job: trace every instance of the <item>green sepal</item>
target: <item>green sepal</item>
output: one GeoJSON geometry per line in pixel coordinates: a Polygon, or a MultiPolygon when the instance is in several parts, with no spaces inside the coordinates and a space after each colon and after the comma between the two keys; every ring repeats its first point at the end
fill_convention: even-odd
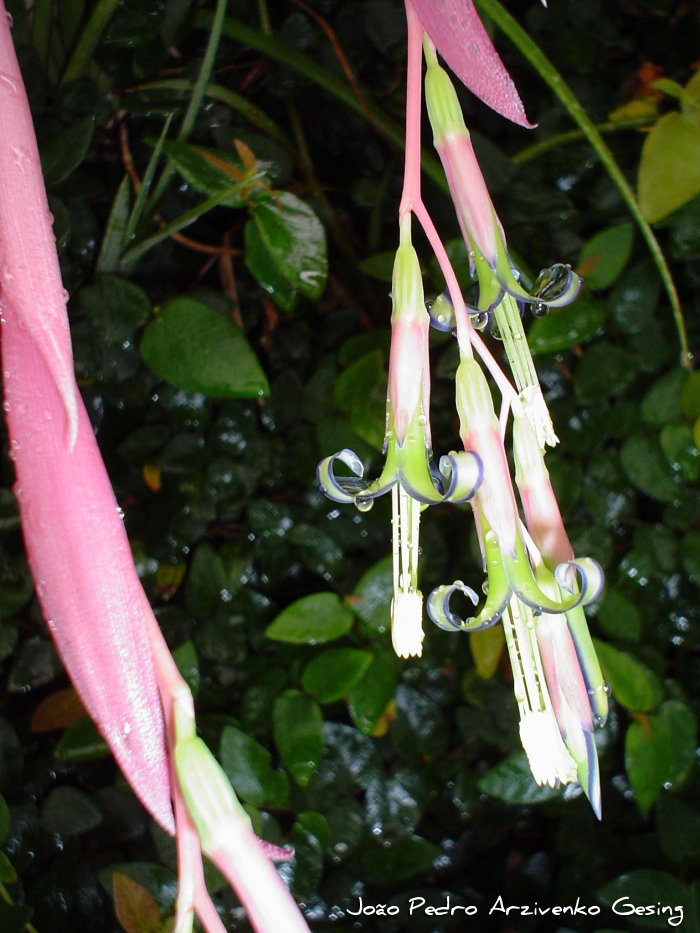
{"type": "Polygon", "coordinates": [[[591,638],[583,608],[579,606],[566,613],[567,622],[574,644],[583,676],[586,684],[591,705],[595,720],[599,725],[603,726],[607,719],[609,708],[608,694],[598,658],[591,638]]]}
{"type": "Polygon", "coordinates": [[[251,827],[250,818],[239,802],[225,773],[201,738],[196,737],[188,740],[176,742],[173,757],[177,779],[188,810],[196,826],[203,851],[207,854],[215,848],[223,830],[232,823],[242,822],[251,827]]]}

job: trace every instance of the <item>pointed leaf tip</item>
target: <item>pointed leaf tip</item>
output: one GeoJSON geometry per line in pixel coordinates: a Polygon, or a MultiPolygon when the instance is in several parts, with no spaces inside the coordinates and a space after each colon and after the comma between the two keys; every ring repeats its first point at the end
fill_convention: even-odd
{"type": "Polygon", "coordinates": [[[424,29],[450,68],[469,89],[486,104],[506,118],[526,128],[532,128],[514,83],[503,64],[482,23],[471,0],[444,0],[440,5],[433,0],[413,0],[413,4],[424,29]]]}

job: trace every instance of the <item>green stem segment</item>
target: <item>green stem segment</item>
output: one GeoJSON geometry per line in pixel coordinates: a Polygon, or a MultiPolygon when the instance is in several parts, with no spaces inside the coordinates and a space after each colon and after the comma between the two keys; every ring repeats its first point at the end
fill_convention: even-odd
{"type": "MultiPolygon", "coordinates": [[[[570,143],[579,141],[587,138],[585,133],[581,130],[572,130],[548,137],[522,149],[510,157],[514,164],[520,166],[540,157],[550,151],[570,143]]],[[[650,129],[657,120],[650,116],[646,116],[628,120],[611,121],[595,125],[595,129],[601,134],[613,133],[628,130],[650,129]]]]}
{"type": "Polygon", "coordinates": [[[98,1],[78,42],[62,77],[61,86],[82,77],[89,65],[91,59],[121,0],[98,0],[98,1]]]}
{"type": "Polygon", "coordinates": [[[572,91],[539,47],[498,0],[476,0],[477,7],[494,21],[511,40],[558,97],[593,148],[622,196],[641,231],[659,271],[670,301],[681,347],[681,365],[688,369],[692,368],[692,355],[689,350],[685,324],[677,291],[661,248],[649,224],[643,216],[633,191],[600,133],[572,91]]]}
{"type": "MultiPolygon", "coordinates": [[[[204,58],[197,78],[193,86],[192,95],[178,134],[178,140],[186,141],[193,130],[214,64],[222,32],[228,0],[217,0],[216,9],[211,19],[210,33],[204,58]]],[[[150,214],[154,213],[160,200],[177,170],[172,162],[168,161],[156,187],[150,204],[150,214]]]]}

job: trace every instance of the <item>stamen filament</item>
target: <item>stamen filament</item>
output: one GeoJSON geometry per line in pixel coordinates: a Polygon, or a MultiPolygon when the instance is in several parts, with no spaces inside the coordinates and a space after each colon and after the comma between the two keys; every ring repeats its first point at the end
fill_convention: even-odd
{"type": "Polygon", "coordinates": [[[392,619],[392,642],[397,655],[401,657],[421,656],[424,636],[422,621],[423,597],[417,586],[419,549],[419,529],[421,504],[413,498],[398,483],[392,488],[393,568],[394,596],[391,609],[392,619]]]}
{"type": "Polygon", "coordinates": [[[546,445],[554,447],[558,442],[542,391],[524,330],[522,320],[516,300],[506,292],[503,299],[494,310],[494,319],[503,341],[504,347],[525,413],[532,424],[542,450],[546,445]]]}

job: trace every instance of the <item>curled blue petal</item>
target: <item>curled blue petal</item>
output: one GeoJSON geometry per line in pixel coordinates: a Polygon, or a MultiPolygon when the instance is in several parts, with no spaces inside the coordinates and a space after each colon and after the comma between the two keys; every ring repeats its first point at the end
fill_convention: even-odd
{"type": "Polygon", "coordinates": [[[555,578],[558,584],[572,594],[577,592],[581,596],[580,605],[586,605],[598,598],[603,589],[604,581],[604,573],[600,565],[594,560],[590,558],[582,558],[565,562],[557,566],[555,572],[555,578]]]}
{"type": "Polygon", "coordinates": [[[478,490],[483,479],[483,462],[477,454],[471,451],[452,452],[440,459],[440,472],[443,483],[445,500],[457,503],[465,502],[471,499],[478,490]]]}
{"type": "Polygon", "coordinates": [[[458,591],[467,596],[476,607],[478,603],[478,595],[461,581],[455,581],[452,585],[440,585],[432,591],[428,597],[426,606],[429,617],[438,627],[446,631],[463,631],[466,623],[457,616],[453,614],[450,608],[450,600],[453,594],[458,591]]]}
{"type": "Polygon", "coordinates": [[[530,292],[536,306],[540,304],[555,308],[567,305],[574,301],[578,295],[582,285],[582,279],[567,265],[559,263],[541,271],[530,292]]]}
{"type": "Polygon", "coordinates": [[[335,454],[322,460],[317,466],[317,483],[322,492],[331,500],[343,504],[354,504],[364,512],[371,507],[372,500],[388,491],[397,482],[398,478],[394,467],[388,460],[380,479],[371,482],[364,479],[364,467],[360,459],[352,450],[343,449],[335,454]],[[354,475],[337,477],[334,468],[337,460],[349,467],[354,475]]]}

